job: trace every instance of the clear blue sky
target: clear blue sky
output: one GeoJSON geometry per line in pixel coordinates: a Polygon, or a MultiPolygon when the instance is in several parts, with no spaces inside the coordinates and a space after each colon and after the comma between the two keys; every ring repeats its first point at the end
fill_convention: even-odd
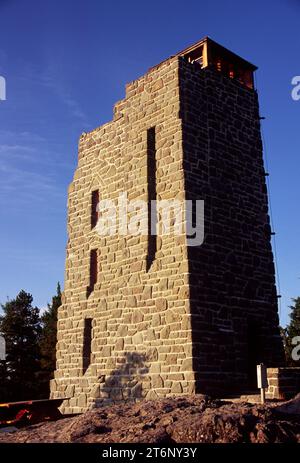
{"type": "Polygon", "coordinates": [[[111,119],[113,104],[124,96],[124,84],[138,77],[151,66],[207,35],[259,66],[257,81],[262,114],[267,119],[263,122],[269,165],[272,205],[277,238],[277,249],[282,298],[281,317],[282,323],[286,322],[290,298],[300,296],[300,253],[299,249],[300,227],[299,199],[300,141],[300,101],[296,102],[291,99],[291,78],[300,74],[300,0],[251,1],[247,3],[235,0],[200,1],[190,0],[115,1],[85,0],[0,0],[0,74],[7,80],[7,101],[0,101],[0,212],[1,216],[0,237],[0,301],[4,303],[7,297],[14,297],[21,288],[32,293],[36,304],[44,308],[55,291],[57,280],[63,282],[66,236],[66,192],[76,164],[78,137],[82,131],[87,131],[111,119]]]}

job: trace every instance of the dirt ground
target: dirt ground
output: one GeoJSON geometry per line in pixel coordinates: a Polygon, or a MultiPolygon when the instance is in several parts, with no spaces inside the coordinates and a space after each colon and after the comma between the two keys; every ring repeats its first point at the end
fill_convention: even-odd
{"type": "Polygon", "coordinates": [[[271,404],[261,405],[244,402],[234,403],[217,400],[213,400],[206,396],[200,395],[186,396],[139,402],[134,404],[124,404],[112,405],[94,409],[78,416],[26,427],[13,433],[0,433],[0,443],[9,442],[27,443],[82,442],[117,443],[271,443],[300,442],[300,393],[292,400],[281,405],[271,404]]]}

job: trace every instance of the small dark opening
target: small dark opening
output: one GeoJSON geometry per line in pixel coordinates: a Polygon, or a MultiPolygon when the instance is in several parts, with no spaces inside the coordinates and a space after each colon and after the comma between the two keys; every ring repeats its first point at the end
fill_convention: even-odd
{"type": "Polygon", "coordinates": [[[197,49],[191,51],[187,56],[188,61],[193,64],[195,63],[199,64],[202,68],[203,64],[203,46],[199,47],[195,48],[197,49]]]}
{"type": "Polygon", "coordinates": [[[217,48],[213,47],[211,49],[211,64],[214,69],[231,78],[238,80],[242,84],[248,87],[248,88],[253,89],[254,85],[253,78],[253,71],[245,66],[240,60],[236,59],[229,53],[220,52],[217,48]]]}
{"type": "Polygon", "coordinates": [[[98,213],[99,195],[99,190],[94,190],[93,192],[92,190],[91,205],[91,228],[93,228],[96,226],[98,219],[98,213]]]}
{"type": "Polygon", "coordinates": [[[89,366],[91,362],[91,354],[92,334],[92,318],[86,318],[84,321],[83,345],[83,374],[85,373],[89,366]]]}
{"type": "Polygon", "coordinates": [[[157,216],[156,211],[156,132],[155,127],[147,129],[147,179],[148,201],[148,245],[146,263],[146,271],[149,271],[154,260],[157,249],[157,239],[155,231],[156,229],[157,216]]]}

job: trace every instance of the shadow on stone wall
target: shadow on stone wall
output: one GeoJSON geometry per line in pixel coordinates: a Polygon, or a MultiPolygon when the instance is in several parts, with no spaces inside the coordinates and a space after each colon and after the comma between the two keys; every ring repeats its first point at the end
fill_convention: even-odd
{"type": "Polygon", "coordinates": [[[100,400],[106,399],[110,399],[114,401],[123,400],[131,400],[143,398],[142,380],[149,371],[149,367],[146,364],[147,360],[147,356],[144,354],[136,352],[125,352],[123,357],[116,359],[116,369],[112,371],[110,375],[108,376],[103,375],[99,377],[100,385],[100,400]]]}

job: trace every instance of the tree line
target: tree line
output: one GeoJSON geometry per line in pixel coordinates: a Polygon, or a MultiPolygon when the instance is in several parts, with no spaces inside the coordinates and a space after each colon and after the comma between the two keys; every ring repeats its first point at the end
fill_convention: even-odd
{"type": "Polygon", "coordinates": [[[22,289],[15,299],[8,300],[5,304],[1,304],[0,327],[0,335],[4,337],[6,354],[5,359],[0,360],[0,402],[19,401],[30,399],[40,399],[49,397],[49,383],[53,376],[55,368],[55,358],[57,334],[57,311],[61,303],[61,288],[58,282],[56,295],[52,299],[51,303],[43,313],[33,305],[33,296],[22,289]]]}
{"type": "Polygon", "coordinates": [[[281,334],[283,341],[287,366],[300,367],[300,346],[299,348],[300,340],[300,297],[293,299],[293,304],[294,305],[290,306],[291,311],[289,315],[290,319],[289,324],[285,328],[281,328],[281,334]]]}

